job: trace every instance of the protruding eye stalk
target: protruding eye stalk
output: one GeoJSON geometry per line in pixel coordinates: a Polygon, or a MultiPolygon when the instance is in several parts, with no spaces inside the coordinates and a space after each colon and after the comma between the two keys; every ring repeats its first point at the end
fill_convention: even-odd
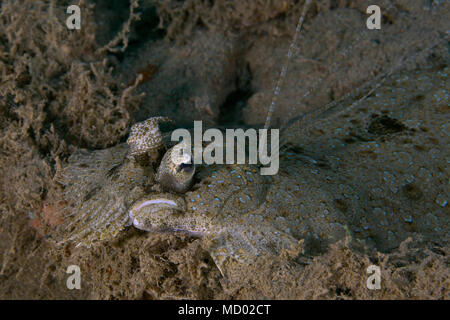
{"type": "Polygon", "coordinates": [[[148,165],[151,163],[156,163],[161,157],[161,152],[164,148],[163,137],[158,125],[160,122],[169,122],[171,119],[164,117],[153,117],[144,121],[134,124],[131,129],[127,142],[130,148],[129,154],[140,164],[144,166],[148,165]]]}

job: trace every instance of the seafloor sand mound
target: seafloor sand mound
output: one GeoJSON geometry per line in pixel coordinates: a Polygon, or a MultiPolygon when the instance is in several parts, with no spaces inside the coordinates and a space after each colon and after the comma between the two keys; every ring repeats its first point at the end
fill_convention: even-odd
{"type": "Polygon", "coordinates": [[[49,234],[63,224],[68,200],[54,175],[67,165],[67,158],[83,148],[87,153],[123,142],[132,123],[153,116],[170,116],[179,126],[200,118],[208,125],[257,125],[263,123],[273,89],[304,1],[158,1],[131,1],[130,8],[119,1],[96,1],[96,6],[82,3],[83,23],[80,31],[69,31],[65,26],[67,1],[49,2],[28,1],[2,1],[0,16],[0,166],[0,298],[93,298],[116,299],[201,298],[205,299],[316,298],[376,299],[381,298],[449,298],[448,124],[449,120],[448,81],[448,1],[382,1],[383,27],[379,32],[365,29],[367,1],[333,1],[313,2],[289,69],[275,114],[275,126],[282,126],[299,117],[283,134],[285,146],[279,175],[269,181],[265,203],[258,208],[259,214],[286,218],[272,220],[299,240],[301,254],[291,258],[281,254],[262,258],[249,265],[230,264],[223,278],[200,239],[180,233],[146,233],[128,227],[113,240],[97,244],[88,249],[70,244],[55,246],[49,234]],[[74,291],[66,289],[66,268],[73,263],[82,269],[82,290],[74,291]],[[368,290],[366,268],[374,263],[382,269],[382,290],[368,290]]]}

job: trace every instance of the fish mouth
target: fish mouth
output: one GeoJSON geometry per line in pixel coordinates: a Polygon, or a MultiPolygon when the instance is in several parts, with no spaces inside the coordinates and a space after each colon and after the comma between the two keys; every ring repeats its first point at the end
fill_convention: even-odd
{"type": "Polygon", "coordinates": [[[180,165],[178,169],[178,172],[182,170],[187,173],[192,172],[194,168],[193,164],[189,163],[184,163],[180,164],[180,165]]]}

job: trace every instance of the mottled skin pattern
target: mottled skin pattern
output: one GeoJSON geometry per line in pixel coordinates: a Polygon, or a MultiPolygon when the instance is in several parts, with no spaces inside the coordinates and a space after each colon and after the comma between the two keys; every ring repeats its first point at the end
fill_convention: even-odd
{"type": "Polygon", "coordinates": [[[131,127],[127,142],[129,147],[128,156],[133,158],[142,166],[157,162],[160,157],[160,153],[164,150],[163,137],[158,124],[162,122],[169,122],[170,120],[165,117],[153,117],[144,121],[136,123],[131,127]]]}
{"type": "Polygon", "coordinates": [[[125,146],[73,156],[65,170],[66,200],[71,200],[75,216],[77,229],[67,238],[89,244],[95,240],[114,237],[118,230],[126,225],[132,210],[132,217],[138,217],[137,227],[148,230],[182,230],[204,236],[205,245],[221,271],[226,274],[227,262],[250,263],[262,255],[284,255],[294,256],[300,252],[299,240],[304,239],[311,253],[323,250],[327,244],[348,236],[374,246],[379,250],[390,250],[410,235],[418,233],[433,241],[448,241],[449,211],[448,201],[449,167],[448,68],[396,74],[388,79],[384,85],[363,101],[344,101],[342,106],[325,118],[303,121],[284,132],[288,147],[283,150],[280,174],[272,177],[260,176],[257,166],[237,165],[198,166],[192,189],[184,194],[153,192],[144,191],[144,184],[154,185],[151,169],[137,167],[132,159],[125,158],[125,146]],[[138,203],[156,199],[176,201],[176,207],[150,202],[145,206],[139,207],[138,203]],[[114,176],[106,174],[123,162],[114,176]],[[86,197],[96,187],[94,196],[86,197]],[[145,170],[151,173],[143,179],[145,170]],[[304,127],[306,122],[313,124],[304,127]]]}

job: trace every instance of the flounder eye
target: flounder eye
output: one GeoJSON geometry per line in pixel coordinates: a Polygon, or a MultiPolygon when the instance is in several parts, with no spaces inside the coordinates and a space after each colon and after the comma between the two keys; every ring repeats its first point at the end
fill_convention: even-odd
{"type": "Polygon", "coordinates": [[[191,172],[193,169],[193,164],[189,163],[182,163],[178,166],[177,171],[178,172],[179,172],[183,170],[185,172],[191,172]]]}

